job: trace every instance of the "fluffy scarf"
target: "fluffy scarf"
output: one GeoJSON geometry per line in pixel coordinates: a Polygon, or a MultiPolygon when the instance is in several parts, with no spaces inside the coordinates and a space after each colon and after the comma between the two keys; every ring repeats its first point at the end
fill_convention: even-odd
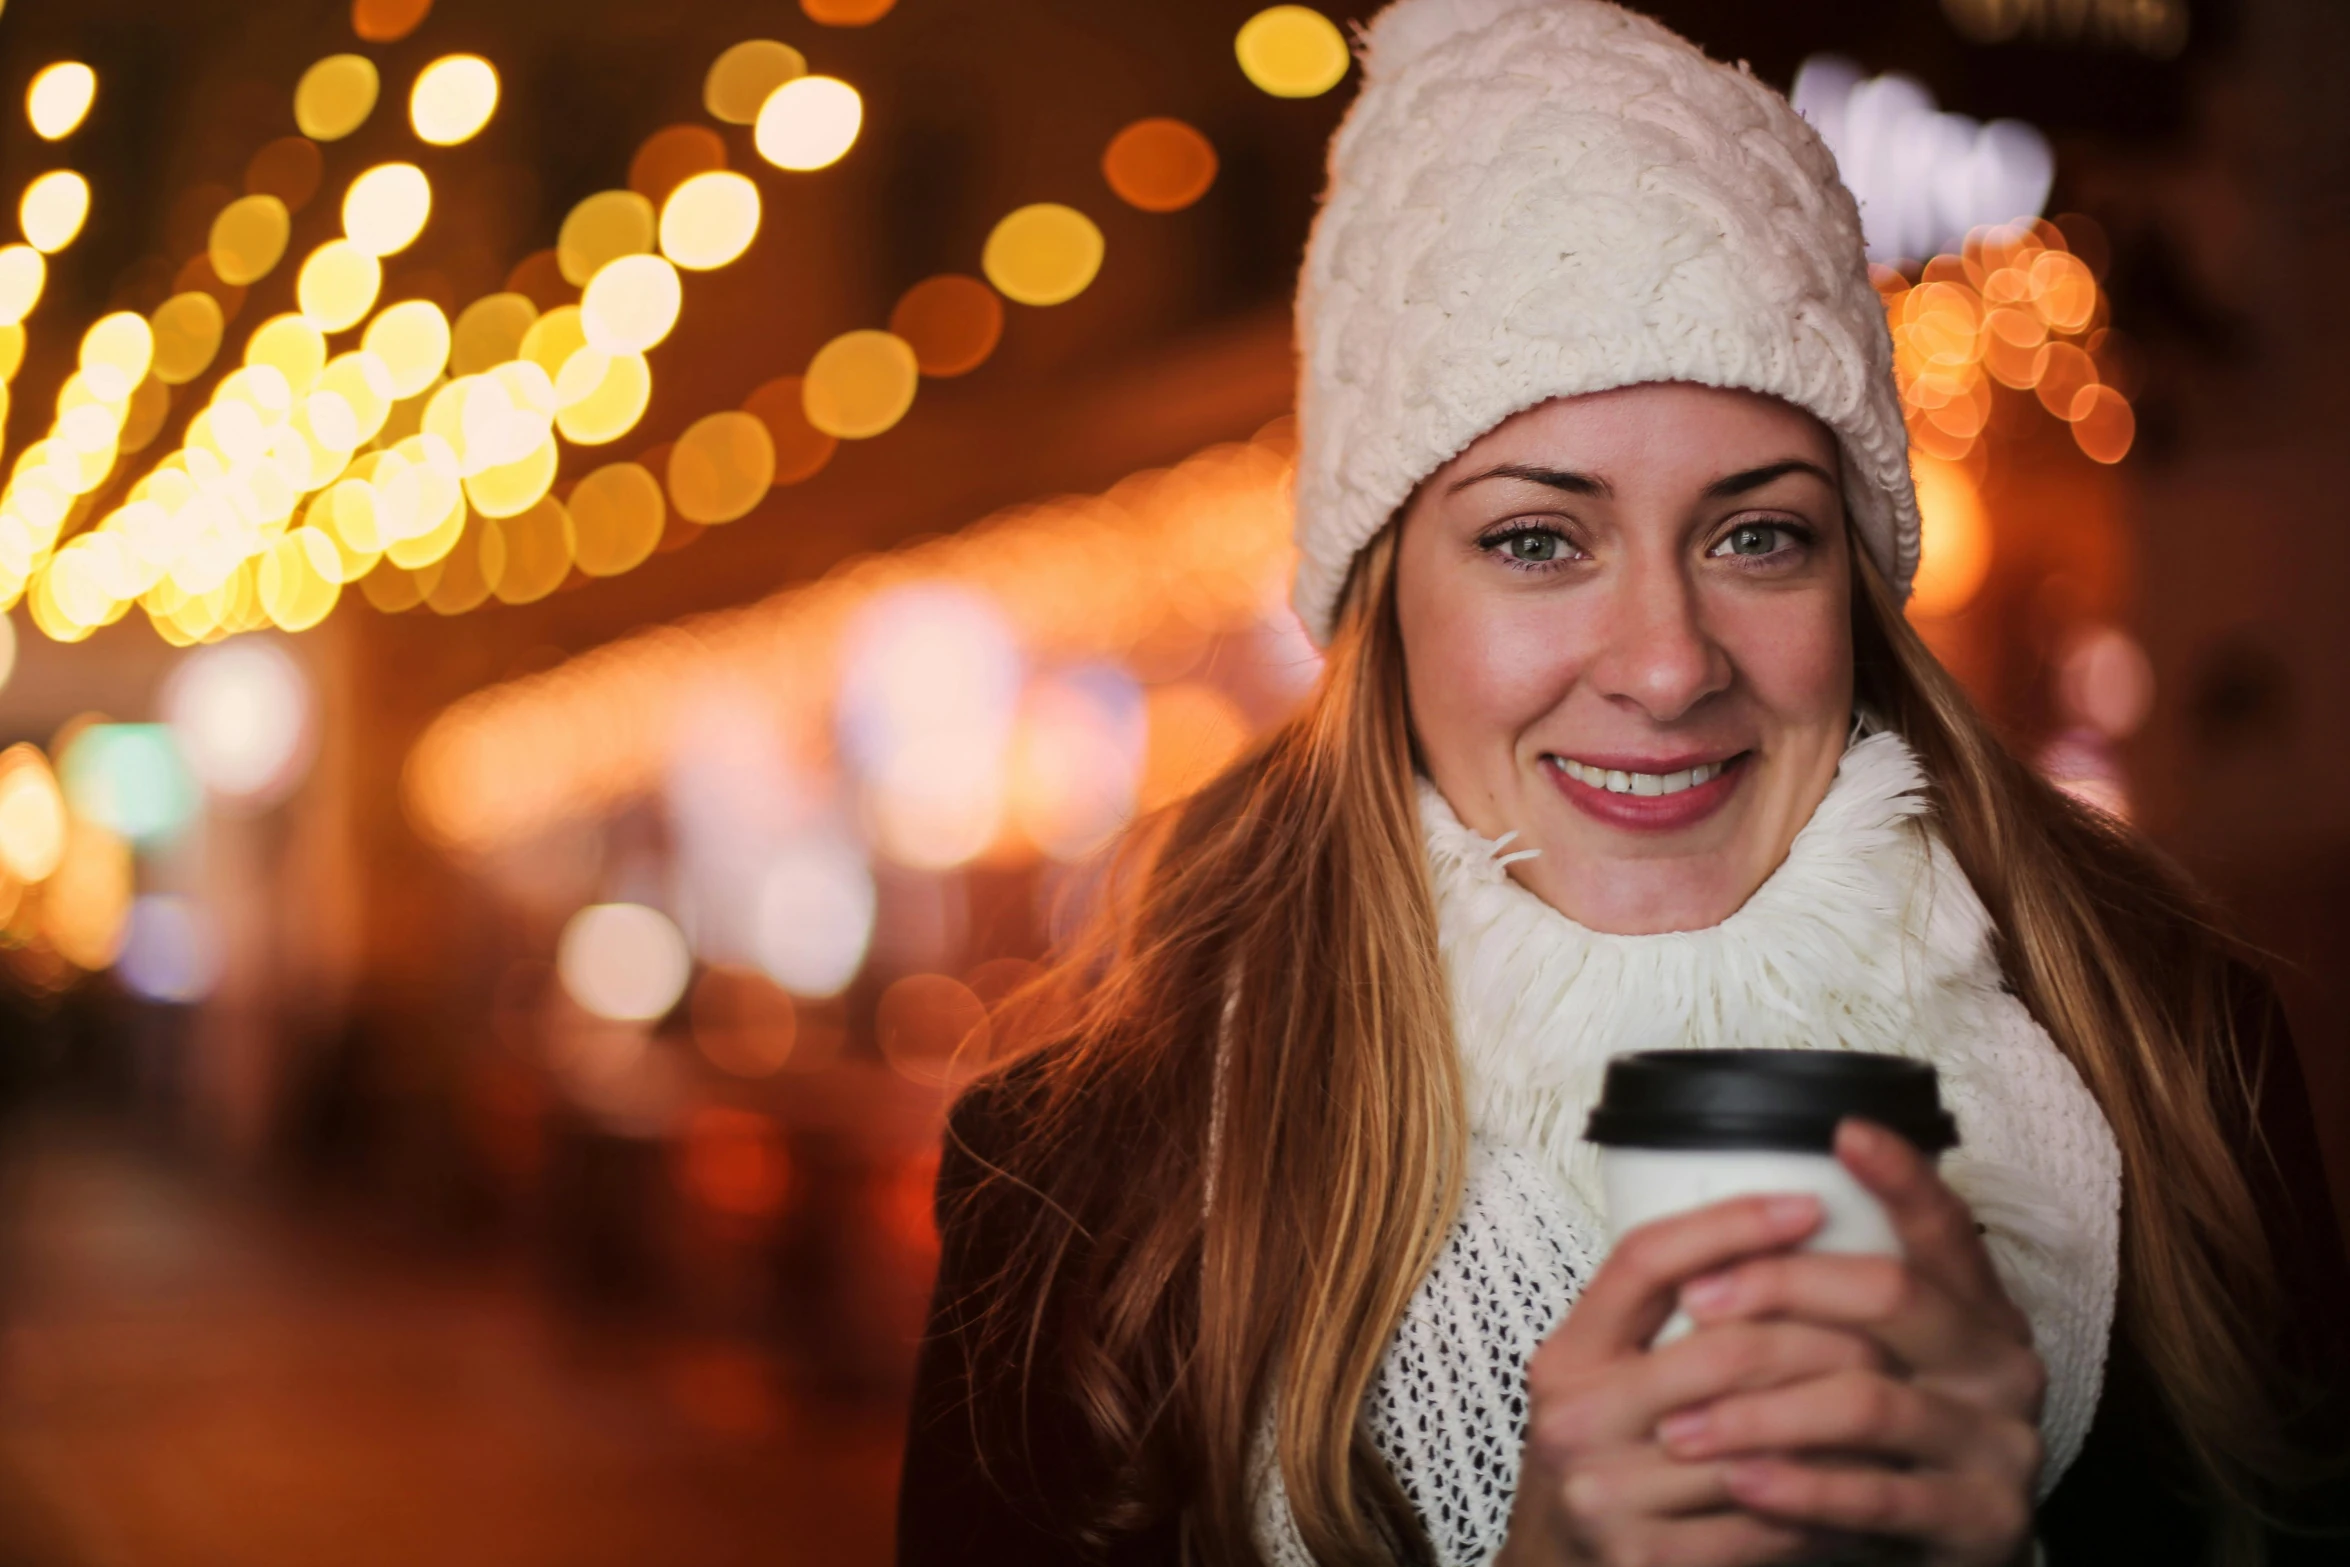
{"type": "MultiPolygon", "coordinates": [[[[1606,1214],[1595,1149],[1580,1139],[1609,1055],[1652,1047],[1781,1047],[1883,1051],[1932,1062],[1962,1142],[1942,1158],[1941,1175],[1972,1207],[2006,1291],[2026,1313],[2051,1378],[2042,1421],[2044,1498],[2080,1449],[2099,1396],[2118,1273],[2119,1155],[2107,1121],[2073,1067],[2007,987],[1995,959],[1990,917],[1930,822],[1922,766],[1898,735],[1879,732],[1854,741],[1828,793],[1780,866],[1740,909],[1712,929],[1636,937],[1592,932],[1510,879],[1506,847],[1465,827],[1431,785],[1421,784],[1421,814],[1474,1136],[1463,1205],[1443,1252],[1397,1328],[1367,1402],[1365,1421],[1448,1567],[1481,1567],[1501,1545],[1523,1432],[1525,1360],[1566,1311],[1605,1249],[1606,1214]]],[[[1259,1543],[1276,1567],[1306,1562],[1268,1446],[1259,1441],[1259,1543]]]]}

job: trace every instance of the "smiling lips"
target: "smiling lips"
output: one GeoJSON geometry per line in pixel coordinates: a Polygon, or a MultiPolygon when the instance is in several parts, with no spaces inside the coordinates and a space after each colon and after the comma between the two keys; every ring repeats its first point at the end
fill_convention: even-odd
{"type": "Polygon", "coordinates": [[[1587,814],[1609,825],[1643,831],[1669,831],[1687,827],[1716,811],[1735,790],[1752,752],[1710,760],[1687,758],[1657,760],[1612,758],[1585,760],[1548,755],[1546,771],[1565,797],[1587,814]],[[1626,760],[1646,760],[1646,769],[1622,765],[1626,760]]]}

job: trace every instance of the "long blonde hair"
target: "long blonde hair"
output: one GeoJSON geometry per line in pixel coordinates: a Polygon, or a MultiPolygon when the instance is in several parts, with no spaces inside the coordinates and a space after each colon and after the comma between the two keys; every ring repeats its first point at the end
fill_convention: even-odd
{"type": "MultiPolygon", "coordinates": [[[[1010,1188],[1036,1199],[994,1282],[977,1360],[1004,1368],[1019,1408],[1041,1392],[1074,1403],[1100,1465],[1096,1494],[1070,1500],[1066,1525],[1099,1538],[1155,1517],[1180,1516],[1193,1558],[1220,1567],[1253,1563],[1248,1467],[1263,1410],[1275,1409],[1274,1446],[1300,1536],[1324,1567],[1425,1558],[1426,1544],[1400,1488],[1368,1444],[1358,1415],[1382,1350],[1452,1222],[1463,1177],[1466,1120],[1416,806],[1390,528],[1358,558],[1318,689],[1300,713],[1196,795],[1130,833],[1096,918],[1046,981],[1055,1021],[987,1085],[1020,1129],[974,1200],[1010,1188]],[[1034,1357],[1045,1332],[1061,1333],[1068,1354],[1047,1371],[1034,1357]]],[[[1916,747],[1934,784],[1940,828],[1995,919],[2009,978],[2103,1106],[2121,1151],[2125,1190],[2120,1326],[2147,1359],[2233,1536],[2245,1539],[2273,1428],[2258,1337],[2275,1276],[2247,1184],[2220,1130],[2224,1108],[2242,1109],[2226,993],[2227,952],[2182,881],[2123,827],[2069,800],[2016,760],[1912,631],[1863,552],[1855,551],[1856,695],[1916,747]]]]}

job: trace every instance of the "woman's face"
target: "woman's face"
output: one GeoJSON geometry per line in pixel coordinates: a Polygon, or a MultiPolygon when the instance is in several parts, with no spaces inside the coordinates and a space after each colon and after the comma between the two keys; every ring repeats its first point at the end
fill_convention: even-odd
{"type": "Polygon", "coordinates": [[[1551,905],[1592,929],[1629,935],[1708,927],[1734,912],[1775,869],[1829,787],[1849,730],[1853,688],[1849,562],[1835,439],[1817,419],[1773,397],[1667,382],[1557,400],[1512,416],[1429,477],[1406,508],[1398,541],[1396,595],[1414,730],[1433,781],[1468,827],[1541,852],[1510,873],[1551,905]]]}

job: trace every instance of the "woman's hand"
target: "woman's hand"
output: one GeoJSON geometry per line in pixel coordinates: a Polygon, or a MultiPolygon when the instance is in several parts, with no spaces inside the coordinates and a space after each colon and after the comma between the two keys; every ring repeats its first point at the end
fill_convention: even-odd
{"type": "Polygon", "coordinates": [[[1638,1227],[1616,1245],[1529,1366],[1530,1423],[1501,1567],[1555,1567],[1629,1563],[1714,1567],[1800,1560],[1847,1536],[1743,1510],[1727,1479],[1736,1459],[1685,1458],[1666,1451],[1656,1439],[1659,1422],[1676,1410],[1709,1403],[1718,1408],[1777,1389],[1882,1373],[1888,1361],[1876,1341],[1861,1332],[1794,1321],[1728,1322],[1647,1351],[1684,1282],[1735,1261],[1785,1249],[1814,1231],[1823,1216],[1815,1198],[1793,1196],[1732,1199],[1638,1227]]]}
{"type": "Polygon", "coordinates": [[[2005,1295],[1967,1206],[1904,1138],[1862,1121],[1848,1118],[1839,1128],[1836,1155],[1887,1208],[1907,1258],[1793,1252],[1749,1259],[1694,1280],[1681,1291],[1681,1304],[1700,1325],[1688,1342],[1739,1326],[1810,1324],[1861,1333],[1882,1350],[1889,1364],[1844,1369],[1791,1384],[1734,1393],[1671,1415],[1658,1428],[1666,1452],[1683,1462],[1734,1458],[1725,1476],[1731,1496],[1758,1515],[1783,1522],[1897,1536],[1917,1542],[1932,1567],[1998,1567],[2029,1555],[2034,1485],[2043,1455],[2037,1429],[2047,1380],[2026,1317],[2005,1295]],[[1809,1450],[1876,1460],[1859,1464],[1804,1461],[1794,1455],[1809,1450]]]}

